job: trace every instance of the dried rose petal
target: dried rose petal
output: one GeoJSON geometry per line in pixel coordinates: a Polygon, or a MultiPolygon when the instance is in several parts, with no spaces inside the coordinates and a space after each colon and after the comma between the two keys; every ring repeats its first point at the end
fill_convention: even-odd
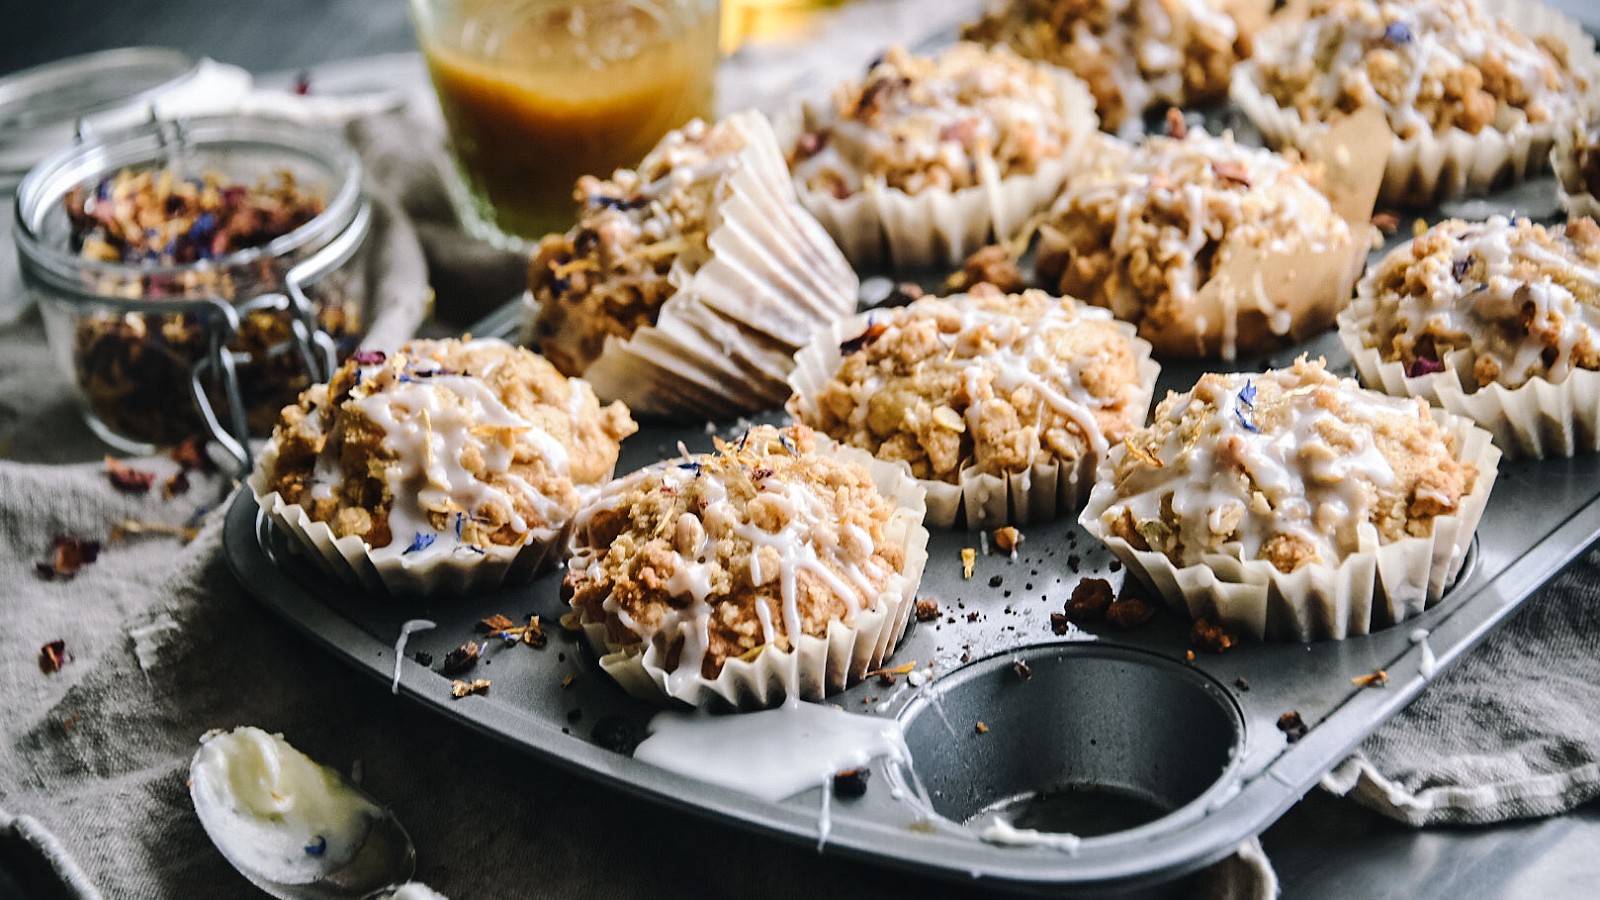
{"type": "Polygon", "coordinates": [[[385,352],[376,350],[364,350],[353,353],[351,357],[358,365],[365,366],[376,365],[381,364],[386,361],[387,357],[385,352]]]}
{"type": "Polygon", "coordinates": [[[46,580],[70,580],[84,566],[94,562],[97,558],[100,548],[100,542],[96,540],[89,540],[66,535],[56,535],[52,541],[51,560],[36,564],[37,575],[46,580]]]}
{"type": "Polygon", "coordinates": [[[121,491],[129,493],[147,493],[153,485],[156,477],[154,473],[134,468],[108,455],[105,459],[107,473],[113,486],[121,491]]]}
{"type": "Polygon", "coordinates": [[[40,652],[39,662],[40,670],[46,674],[52,674],[60,670],[74,658],[66,651],[64,640],[59,639],[42,645],[40,652]]]}
{"type": "Polygon", "coordinates": [[[875,342],[888,330],[888,326],[882,323],[869,321],[865,330],[858,336],[848,339],[840,344],[840,352],[845,355],[856,353],[875,342]]]}
{"type": "Polygon", "coordinates": [[[216,467],[206,450],[206,438],[202,435],[196,434],[188,437],[169,449],[169,456],[185,470],[210,471],[216,467]]]}
{"type": "Polygon", "coordinates": [[[165,500],[187,493],[191,486],[190,482],[185,471],[181,470],[175,473],[163,482],[162,493],[165,500]]]}
{"type": "Polygon", "coordinates": [[[1441,362],[1424,357],[1418,357],[1407,366],[1406,373],[1407,377],[1414,378],[1445,371],[1445,365],[1441,362]]]}

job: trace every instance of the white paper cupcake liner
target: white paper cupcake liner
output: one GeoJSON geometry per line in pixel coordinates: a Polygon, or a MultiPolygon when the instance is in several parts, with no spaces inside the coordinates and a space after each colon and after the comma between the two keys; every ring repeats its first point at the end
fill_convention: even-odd
{"type": "Polygon", "coordinates": [[[668,274],[676,290],[663,305],[655,324],[638,329],[627,339],[609,338],[599,358],[583,373],[603,403],[621,399],[633,413],[683,419],[721,419],[771,408],[788,395],[785,383],[794,350],[818,329],[855,308],[860,282],[830,237],[800,205],[770,124],[761,114],[749,110],[726,120],[745,139],[708,238],[713,257],[691,274],[678,265],[668,274]]]}
{"type": "Polygon", "coordinates": [[[1580,121],[1557,131],[1554,145],[1551,150],[1550,161],[1557,180],[1559,194],[1564,208],[1570,218],[1588,217],[1600,221],[1600,201],[1593,193],[1597,186],[1585,185],[1579,171],[1576,156],[1576,145],[1583,137],[1589,125],[1586,121],[1580,121]]]}
{"type": "MultiPolygon", "coordinates": [[[[915,479],[926,493],[927,525],[944,529],[960,526],[973,530],[1054,520],[1080,510],[1093,485],[1097,461],[1091,452],[1079,460],[1040,462],[1021,473],[987,473],[965,465],[959,470],[956,483],[927,479],[915,479]]],[[[842,362],[841,344],[864,331],[871,317],[870,311],[836,322],[797,354],[789,383],[793,393],[786,409],[794,418],[814,427],[821,418],[815,402],[842,362]]],[[[1151,358],[1151,344],[1136,335],[1133,325],[1115,320],[1115,325],[1132,341],[1137,355],[1140,388],[1139,425],[1147,415],[1161,366],[1151,358]]],[[[910,467],[901,461],[895,464],[909,475],[910,467]]]]}
{"type": "Polygon", "coordinates": [[[880,491],[896,503],[897,510],[888,527],[887,540],[906,548],[903,572],[877,597],[873,605],[858,612],[851,622],[830,621],[826,638],[802,633],[791,650],[769,645],[752,660],[736,658],[725,661],[717,677],[711,680],[698,673],[691,678],[672,680],[655,644],[612,642],[606,624],[580,620],[587,641],[598,656],[601,667],[631,696],[657,702],[679,701],[695,707],[729,707],[739,710],[770,709],[794,694],[804,700],[817,700],[843,689],[877,667],[894,651],[906,627],[927,558],[928,530],[922,525],[925,509],[922,489],[899,468],[877,461],[862,451],[833,444],[818,434],[819,450],[867,467],[880,491]]]}
{"type": "Polygon", "coordinates": [[[1163,553],[1140,550],[1106,531],[1100,517],[1115,501],[1115,488],[1108,476],[1111,466],[1127,452],[1125,445],[1114,448],[1102,470],[1102,476],[1078,522],[1112,551],[1134,577],[1161,596],[1171,609],[1194,618],[1205,617],[1234,631],[1261,639],[1305,641],[1351,637],[1402,622],[1437,603],[1460,571],[1497,474],[1500,455],[1489,434],[1466,420],[1435,408],[1433,416],[1456,440],[1457,458],[1477,465],[1477,481],[1455,515],[1435,517],[1432,535],[1379,544],[1372,526],[1363,525],[1363,549],[1346,557],[1338,566],[1310,564],[1286,575],[1265,560],[1244,560],[1220,554],[1208,555],[1202,563],[1178,567],[1163,553]]]}
{"type": "MultiPolygon", "coordinates": [[[[1457,197],[1481,195],[1543,171],[1555,136],[1566,123],[1562,119],[1531,123],[1523,119],[1509,129],[1487,128],[1474,135],[1455,127],[1441,135],[1428,131],[1391,143],[1379,199],[1385,205],[1432,206],[1457,197]]],[[[1576,113],[1581,119],[1594,104],[1594,91],[1600,72],[1593,41],[1577,22],[1533,0],[1482,0],[1481,7],[1488,15],[1504,17],[1522,35],[1553,34],[1567,46],[1569,66],[1586,73],[1591,87],[1576,113]]],[[[1272,147],[1307,147],[1327,123],[1305,121],[1296,109],[1282,107],[1260,87],[1259,66],[1252,60],[1235,67],[1230,94],[1272,147]]]]}
{"type": "Polygon", "coordinates": [[[1377,303],[1370,295],[1369,282],[1363,281],[1360,295],[1338,319],[1340,339],[1354,361],[1363,384],[1393,396],[1415,396],[1455,414],[1470,419],[1491,433],[1496,444],[1510,458],[1553,458],[1600,451],[1600,372],[1577,368],[1558,384],[1539,376],[1514,389],[1495,383],[1478,388],[1473,373],[1477,355],[1469,348],[1445,353],[1444,371],[1408,378],[1400,361],[1385,361],[1377,349],[1365,345],[1365,325],[1374,317],[1377,303]]]}
{"type": "Polygon", "coordinates": [[[275,527],[291,537],[293,543],[321,572],[361,588],[374,597],[447,598],[524,582],[558,560],[556,550],[563,545],[566,527],[531,531],[527,542],[517,547],[493,546],[484,548],[482,553],[437,541],[434,546],[413,554],[378,554],[359,536],[336,537],[328,523],[314,520],[302,506],[288,503],[279,493],[267,489],[270,474],[277,463],[278,447],[276,440],[268,440],[247,483],[261,509],[268,515],[275,527]]]}
{"type": "MultiPolygon", "coordinates": [[[[1067,177],[1081,165],[1091,137],[1098,134],[1098,120],[1093,111],[1093,101],[1083,83],[1066,71],[1048,65],[1057,84],[1062,115],[1068,130],[1068,143],[1060,156],[1042,162],[1033,173],[1002,177],[997,163],[990,155],[975,158],[978,185],[958,190],[927,190],[913,194],[886,185],[881,177],[866,176],[861,190],[841,200],[829,192],[797,186],[801,201],[856,266],[887,266],[903,269],[959,266],[970,254],[993,241],[1013,239],[1033,216],[1050,205],[1067,177]]],[[[784,136],[791,145],[799,136],[798,115],[784,122],[784,136]]]]}

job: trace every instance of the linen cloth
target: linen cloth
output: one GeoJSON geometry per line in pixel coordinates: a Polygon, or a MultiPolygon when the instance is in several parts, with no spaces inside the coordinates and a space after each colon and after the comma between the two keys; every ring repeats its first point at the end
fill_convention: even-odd
{"type": "MultiPolygon", "coordinates": [[[[454,897],[695,897],[908,896],[944,888],[664,810],[538,764],[390,696],[313,647],[254,603],[219,556],[220,517],[203,515],[227,486],[215,476],[174,500],[118,493],[97,462],[104,452],[76,415],[70,385],[53,365],[36,316],[0,333],[0,570],[8,578],[0,607],[0,857],[11,871],[33,872],[32,889],[78,898],[251,896],[252,890],[211,847],[193,814],[185,784],[187,764],[203,731],[249,724],[280,732],[313,757],[348,772],[359,763],[366,789],[394,809],[419,846],[418,878],[454,897]],[[204,528],[187,546],[168,536],[133,537],[110,545],[71,582],[43,582],[32,571],[57,532],[102,539],[123,519],[183,525],[199,516],[204,528]],[[59,638],[75,660],[49,676],[37,666],[40,645],[59,638]]],[[[1359,802],[1413,824],[1486,821],[1558,813],[1600,793],[1600,655],[1596,654],[1600,557],[1590,557],[1534,599],[1325,781],[1359,802]]],[[[359,122],[349,132],[364,154],[380,209],[378,305],[400,311],[390,322],[413,322],[432,282],[441,332],[460,327],[519,292],[525,258],[471,241],[460,232],[442,184],[441,134],[435,117],[412,115],[359,122]]],[[[1178,888],[1182,897],[1272,897],[1277,882],[1256,841],[1178,888]]],[[[730,105],[758,105],[763,95],[815,87],[817,73],[769,53],[745,61],[761,78],[723,77],[743,90],[730,105]]],[[[850,13],[818,40],[834,47],[832,75],[853,71],[881,45],[850,13]]],[[[915,1],[882,6],[925,27],[943,23],[915,1]]],[[[139,464],[165,476],[173,464],[157,459],[139,464]]]]}

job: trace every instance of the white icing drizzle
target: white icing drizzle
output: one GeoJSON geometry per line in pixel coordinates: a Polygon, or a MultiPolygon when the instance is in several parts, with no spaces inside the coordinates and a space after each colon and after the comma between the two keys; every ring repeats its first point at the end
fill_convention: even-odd
{"type": "Polygon", "coordinates": [[[1600,346],[1600,253],[1576,246],[1562,226],[1549,228],[1496,215],[1481,224],[1452,219],[1434,226],[1422,239],[1430,252],[1419,260],[1417,240],[1391,251],[1368,278],[1366,290],[1378,305],[1372,318],[1363,325],[1367,344],[1383,348],[1387,358],[1396,358],[1392,338],[1410,349],[1425,335],[1432,336],[1437,354],[1450,349],[1469,349],[1474,357],[1492,359],[1499,369],[1494,381],[1512,389],[1539,377],[1558,384],[1574,370],[1576,348],[1600,346]],[[1415,278],[1421,290],[1379,293],[1375,286],[1402,274],[1415,278]],[[1561,279],[1572,279],[1587,287],[1581,300],[1561,279]]]}
{"type": "Polygon", "coordinates": [[[834,773],[866,765],[880,757],[908,767],[912,758],[897,720],[850,713],[828,706],[794,701],[774,710],[726,715],[670,711],[657,714],[649,724],[650,735],[637,746],[633,757],[687,777],[776,803],[819,785],[828,793],[834,773]]]}
{"type": "Polygon", "coordinates": [[[1174,427],[1159,446],[1141,446],[1164,464],[1158,467],[1142,463],[1130,466],[1118,487],[1118,498],[1101,517],[1104,522],[1119,520],[1127,509],[1155,549],[1182,547],[1181,566],[1200,562],[1204,552],[1219,552],[1245,560],[1257,559],[1265,542],[1276,533],[1293,534],[1309,544],[1324,563],[1336,563],[1349,553],[1376,547],[1377,535],[1369,520],[1377,488],[1392,485],[1397,476],[1364,423],[1397,417],[1420,423],[1429,414],[1414,400],[1386,397],[1327,377],[1318,364],[1308,364],[1305,376],[1293,369],[1209,377],[1220,381],[1210,404],[1197,401],[1192,393],[1172,396],[1156,412],[1172,424],[1197,418],[1197,438],[1188,442],[1182,429],[1174,427]],[[1253,405],[1276,402],[1287,422],[1262,425],[1253,405]],[[1281,400],[1271,401],[1259,393],[1250,404],[1240,398],[1272,382],[1283,392],[1281,400]],[[1324,385],[1334,390],[1339,414],[1318,404],[1315,391],[1324,385]],[[1354,443],[1352,448],[1333,447],[1322,432],[1328,426],[1354,443]]]}
{"type": "MultiPolygon", "coordinates": [[[[846,622],[875,602],[879,586],[895,575],[874,552],[870,536],[858,528],[840,528],[833,513],[810,485],[774,475],[752,480],[758,495],[741,508],[730,499],[725,482],[708,455],[659,463],[612,482],[573,518],[574,542],[568,570],[596,582],[605,580],[605,558],[610,546],[596,546],[586,538],[597,515],[603,511],[624,511],[629,495],[641,490],[679,490],[696,481],[705,502],[699,513],[683,512],[674,524],[676,564],[665,588],[673,597],[689,599],[688,605],[666,607],[653,629],[627,615],[611,596],[602,606],[645,643],[665,648],[681,640],[677,666],[667,674],[667,692],[678,697],[696,691],[709,645],[714,582],[722,569],[722,561],[708,550],[707,526],[749,543],[750,583],[756,589],[777,580],[780,618],[791,648],[805,631],[799,604],[801,574],[814,578],[846,604],[846,622]],[[777,531],[768,531],[751,519],[751,511],[760,503],[782,513],[785,522],[777,531]]],[[[779,638],[771,611],[763,601],[756,603],[756,614],[767,645],[779,638]]]]}
{"type": "Polygon", "coordinates": [[[913,193],[926,190],[970,187],[975,177],[975,158],[994,157],[1003,176],[1031,172],[1035,161],[1058,155],[1069,139],[1056,83],[1044,70],[1005,51],[989,51],[968,42],[950,47],[936,62],[913,56],[893,47],[867,77],[866,89],[873,97],[871,119],[864,121],[857,115],[859,84],[841,84],[827,110],[807,109],[807,132],[823,135],[824,145],[792,166],[796,179],[818,190],[837,185],[854,194],[868,181],[913,193]]]}
{"type": "Polygon", "coordinates": [[[1417,628],[1410,633],[1409,638],[1412,643],[1420,646],[1421,656],[1419,663],[1419,672],[1425,680],[1431,680],[1436,672],[1437,660],[1428,641],[1430,633],[1427,629],[1417,628]]]}
{"type": "Polygon", "coordinates": [[[420,619],[412,619],[403,623],[395,645],[395,660],[391,690],[391,694],[398,695],[405,649],[410,635],[417,632],[433,629],[437,627],[436,623],[430,620],[420,619]]]}
{"type": "MultiPolygon", "coordinates": [[[[1429,113],[1441,104],[1460,102],[1440,99],[1439,81],[1469,67],[1502,69],[1526,96],[1521,109],[1539,108],[1558,121],[1569,116],[1582,92],[1577,77],[1526,36],[1517,33],[1501,16],[1491,16],[1470,0],[1381,0],[1377,3],[1337,0],[1316,4],[1308,18],[1276,26],[1257,42],[1256,54],[1268,83],[1275,78],[1306,82],[1297,95],[1310,98],[1314,108],[1326,115],[1346,93],[1380,105],[1397,135],[1403,138],[1434,129],[1429,113]],[[1370,66],[1382,49],[1385,91],[1375,87],[1370,66]],[[1390,89],[1387,68],[1397,63],[1403,75],[1399,90],[1390,89]]],[[[1522,113],[1497,96],[1497,109],[1490,126],[1505,127],[1522,113]]]]}
{"type": "Polygon", "coordinates": [[[1032,829],[1018,829],[1002,817],[996,816],[979,834],[980,839],[988,843],[1006,846],[1029,847],[1035,846],[1051,848],[1071,856],[1076,855],[1082,842],[1082,838],[1070,833],[1045,832],[1032,829]]]}
{"type": "MultiPolygon", "coordinates": [[[[385,475],[393,498],[389,514],[392,542],[373,551],[375,558],[404,555],[414,559],[453,552],[462,546],[458,540],[434,540],[428,546],[414,547],[419,537],[446,535],[452,528],[436,529],[428,510],[453,510],[470,517],[491,506],[508,512],[512,530],[525,533],[566,517],[561,501],[547,496],[509,470],[519,451],[543,459],[558,476],[568,473],[569,452],[552,434],[513,413],[484,379],[488,371],[462,375],[446,371],[430,360],[399,355],[382,365],[366,368],[349,401],[384,432],[383,446],[395,456],[385,475]],[[479,479],[463,462],[470,457],[480,458],[486,471],[503,475],[504,488],[479,479]],[[513,492],[526,502],[543,521],[531,523],[518,513],[513,492]],[[398,376],[390,380],[380,379],[380,372],[398,376]]],[[[468,348],[491,340],[481,339],[467,344],[468,348]]]]}

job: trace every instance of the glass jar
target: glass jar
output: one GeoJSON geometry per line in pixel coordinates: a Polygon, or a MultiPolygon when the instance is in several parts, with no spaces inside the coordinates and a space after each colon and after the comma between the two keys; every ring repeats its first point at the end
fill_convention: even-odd
{"type": "Polygon", "coordinates": [[[280,410],[310,384],[327,378],[341,353],[354,348],[368,315],[365,258],[373,211],[361,188],[362,167],[354,151],[333,133],[286,122],[240,116],[159,122],[94,138],[46,158],[21,181],[15,203],[15,240],[24,279],[40,307],[53,357],[78,388],[85,419],[98,436],[119,449],[142,454],[202,433],[221,443],[244,468],[249,465],[248,437],[269,434],[280,410]],[[180,265],[95,260],[76,248],[68,201],[94,192],[119,173],[150,171],[195,180],[215,173],[221,184],[253,185],[286,175],[325,198],[321,213],[262,245],[180,265]]]}
{"type": "Polygon", "coordinates": [[[693,119],[714,116],[714,85],[718,54],[718,0],[410,0],[412,16],[445,119],[460,182],[457,199],[468,227],[480,237],[506,246],[568,229],[575,219],[573,185],[580,175],[608,176],[615,168],[635,166],[665,133],[693,119]]]}

